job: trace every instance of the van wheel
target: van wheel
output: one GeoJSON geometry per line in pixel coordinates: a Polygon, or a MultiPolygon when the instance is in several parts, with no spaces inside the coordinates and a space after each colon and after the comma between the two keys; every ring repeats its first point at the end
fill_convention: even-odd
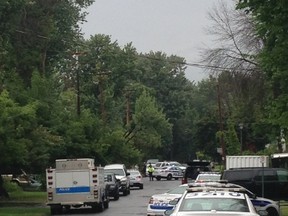
{"type": "Polygon", "coordinates": [[[159,177],[158,175],[156,178],[157,181],[160,181],[161,179],[160,175],[159,177]]]}
{"type": "Polygon", "coordinates": [[[50,211],[51,215],[62,214],[62,206],[60,205],[53,205],[51,206],[50,207],[50,211]]]}
{"type": "Polygon", "coordinates": [[[268,216],[279,216],[278,212],[273,208],[268,208],[266,211],[268,212],[268,216]]]}

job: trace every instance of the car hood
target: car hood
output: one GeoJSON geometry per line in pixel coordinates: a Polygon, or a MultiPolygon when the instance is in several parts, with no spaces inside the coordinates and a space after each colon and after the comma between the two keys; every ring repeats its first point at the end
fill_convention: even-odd
{"type": "Polygon", "coordinates": [[[120,175],[115,175],[116,179],[119,180],[126,179],[128,177],[120,175]]]}
{"type": "Polygon", "coordinates": [[[181,194],[169,194],[165,193],[163,194],[157,194],[152,196],[153,200],[153,203],[168,203],[172,200],[179,198],[183,195],[181,194]]]}

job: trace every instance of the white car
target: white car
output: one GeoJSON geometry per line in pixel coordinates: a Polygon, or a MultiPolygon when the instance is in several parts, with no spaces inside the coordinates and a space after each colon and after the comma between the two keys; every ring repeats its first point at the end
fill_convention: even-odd
{"type": "MultiPolygon", "coordinates": [[[[151,195],[147,209],[147,214],[148,216],[157,215],[163,215],[166,210],[171,210],[174,206],[173,204],[169,203],[170,201],[175,199],[176,200],[180,198],[189,186],[187,185],[189,184],[182,184],[162,194],[156,194],[152,196],[151,195]]],[[[278,216],[280,215],[280,211],[279,204],[276,202],[272,200],[260,197],[256,197],[253,193],[246,189],[238,185],[227,183],[209,183],[212,188],[212,186],[216,186],[221,187],[221,184],[226,184],[225,188],[226,187],[228,187],[243,188],[243,190],[245,190],[251,201],[257,211],[266,211],[268,212],[268,216],[278,216]]],[[[194,183],[196,184],[191,184],[188,185],[193,185],[203,186],[208,183],[194,183]]]]}
{"type": "Polygon", "coordinates": [[[130,173],[130,188],[133,187],[139,187],[137,188],[142,189],[144,188],[143,185],[143,179],[141,173],[137,170],[132,169],[128,169],[128,173],[130,173]]]}
{"type": "Polygon", "coordinates": [[[219,181],[221,177],[221,174],[218,172],[200,172],[197,177],[196,176],[195,182],[202,182],[215,181],[219,181]]]}
{"type": "Polygon", "coordinates": [[[162,167],[154,170],[153,176],[159,181],[160,180],[163,178],[167,179],[168,180],[172,180],[174,178],[175,180],[179,180],[177,179],[182,178],[183,174],[181,168],[180,168],[176,166],[168,166],[166,167],[162,167]]]}
{"type": "Polygon", "coordinates": [[[215,215],[220,216],[252,216],[267,215],[267,211],[260,211],[256,212],[255,208],[252,203],[245,191],[238,188],[227,187],[222,188],[205,186],[193,187],[189,187],[184,193],[178,201],[176,200],[170,201],[170,204],[175,204],[175,207],[171,210],[165,211],[165,215],[178,216],[211,216],[215,215]]]}
{"type": "Polygon", "coordinates": [[[147,216],[163,216],[165,211],[173,209],[174,205],[169,204],[169,202],[175,199],[179,199],[186,190],[188,188],[188,184],[182,184],[162,194],[158,194],[152,195],[149,201],[147,209],[147,216]]]}
{"type": "Polygon", "coordinates": [[[154,167],[156,169],[168,166],[176,166],[180,168],[183,172],[183,174],[186,168],[187,167],[183,165],[176,161],[164,161],[162,162],[157,162],[154,167]]]}

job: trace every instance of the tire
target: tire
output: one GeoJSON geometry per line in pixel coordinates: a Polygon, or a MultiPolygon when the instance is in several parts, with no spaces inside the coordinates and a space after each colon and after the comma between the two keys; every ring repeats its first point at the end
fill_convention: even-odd
{"type": "Polygon", "coordinates": [[[178,178],[178,177],[174,179],[176,180],[180,179],[178,178]]]}
{"type": "Polygon", "coordinates": [[[104,207],[105,209],[109,208],[109,199],[106,199],[104,202],[104,207]]]}
{"type": "Polygon", "coordinates": [[[160,181],[161,179],[160,175],[159,177],[158,175],[156,178],[157,181],[160,181]]]}
{"type": "Polygon", "coordinates": [[[130,186],[127,190],[127,195],[131,194],[130,193],[130,186]]]}
{"type": "Polygon", "coordinates": [[[62,214],[62,206],[60,205],[53,205],[51,206],[50,207],[50,211],[51,215],[62,214]]]}
{"type": "Polygon", "coordinates": [[[139,187],[139,189],[143,189],[144,188],[142,183],[139,187]]]}
{"type": "Polygon", "coordinates": [[[128,190],[126,188],[123,192],[123,196],[127,196],[128,194],[128,190]]]}
{"type": "Polygon", "coordinates": [[[266,211],[268,212],[268,216],[279,216],[278,212],[273,208],[268,208],[266,211]]]}
{"type": "Polygon", "coordinates": [[[105,207],[104,206],[104,201],[103,201],[99,203],[97,207],[97,212],[103,212],[105,207]]]}
{"type": "Polygon", "coordinates": [[[167,180],[171,181],[169,180],[172,180],[172,175],[170,174],[168,174],[167,179],[167,180]]]}
{"type": "Polygon", "coordinates": [[[119,198],[119,192],[115,194],[113,198],[115,199],[113,200],[118,200],[119,198]]]}

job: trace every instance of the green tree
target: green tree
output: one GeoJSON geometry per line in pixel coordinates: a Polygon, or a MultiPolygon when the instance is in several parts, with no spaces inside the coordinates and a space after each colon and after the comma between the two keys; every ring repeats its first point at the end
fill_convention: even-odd
{"type": "Polygon", "coordinates": [[[144,91],[140,97],[136,100],[135,109],[135,114],[133,115],[134,131],[129,135],[133,137],[134,146],[142,151],[146,157],[151,157],[157,155],[160,149],[165,152],[168,157],[171,151],[172,137],[172,126],[169,122],[162,110],[156,102],[154,98],[145,91],[144,91]]]}
{"type": "Polygon", "coordinates": [[[288,29],[287,24],[288,16],[287,18],[288,4],[286,1],[265,1],[253,0],[249,1],[245,0],[239,0],[238,9],[244,9],[247,13],[251,13],[257,24],[257,32],[259,37],[263,38],[263,50],[259,56],[261,66],[266,75],[265,79],[271,91],[270,98],[270,105],[267,110],[269,114],[270,123],[274,125],[275,128],[278,128],[278,135],[281,128],[287,128],[288,124],[286,103],[287,105],[288,94],[287,79],[288,81],[287,68],[288,64],[286,60],[288,55],[287,48],[288,41],[287,36],[288,29]]]}

